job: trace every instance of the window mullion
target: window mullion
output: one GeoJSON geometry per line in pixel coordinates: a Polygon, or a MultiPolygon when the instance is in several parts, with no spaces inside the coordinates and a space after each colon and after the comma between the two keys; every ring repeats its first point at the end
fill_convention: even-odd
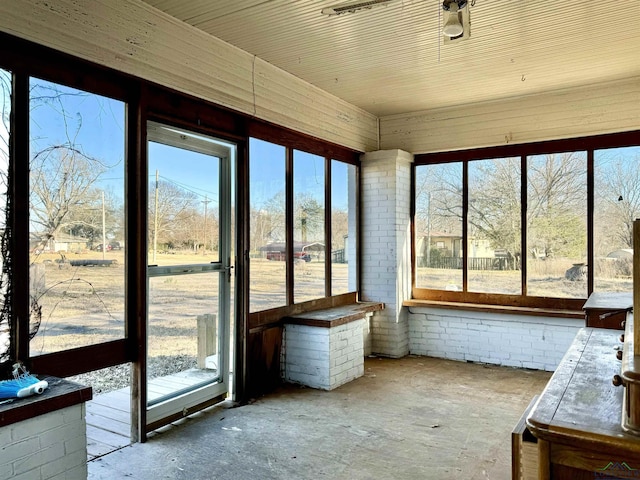
{"type": "Polygon", "coordinates": [[[294,188],[293,184],[294,178],[294,174],[293,149],[287,146],[286,151],[285,184],[285,206],[285,220],[286,230],[285,234],[286,242],[285,250],[286,262],[286,291],[287,305],[292,305],[294,302],[294,265],[293,261],[294,251],[294,233],[293,229],[294,219],[294,188]]]}
{"type": "Polygon", "coordinates": [[[587,266],[587,295],[591,295],[594,290],[595,254],[594,253],[595,246],[594,237],[594,215],[595,205],[594,188],[595,184],[594,177],[594,151],[591,149],[587,151],[587,266]]]}
{"type": "Polygon", "coordinates": [[[521,252],[520,256],[521,270],[521,294],[526,297],[527,295],[527,259],[528,257],[526,253],[527,249],[527,228],[528,192],[527,169],[527,158],[524,154],[521,158],[521,239],[521,252]]]}
{"type": "Polygon", "coordinates": [[[9,247],[12,306],[11,319],[11,330],[13,337],[11,341],[11,357],[16,360],[27,362],[29,358],[29,327],[30,313],[29,274],[16,274],[29,268],[29,222],[23,219],[29,219],[29,78],[27,74],[17,73],[13,75],[12,98],[12,114],[10,158],[10,181],[7,200],[10,207],[10,217],[6,220],[11,231],[9,247]]]}
{"type": "Polygon", "coordinates": [[[468,178],[469,162],[463,162],[463,167],[462,171],[463,177],[462,181],[463,185],[462,200],[462,250],[463,254],[462,263],[463,271],[462,286],[463,292],[468,292],[468,205],[469,201],[468,182],[468,178]]]}

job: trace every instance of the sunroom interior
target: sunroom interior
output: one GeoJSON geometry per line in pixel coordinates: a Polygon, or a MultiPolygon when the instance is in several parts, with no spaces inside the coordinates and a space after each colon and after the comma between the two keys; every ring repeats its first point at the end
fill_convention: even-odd
{"type": "Polygon", "coordinates": [[[0,5],[0,75],[3,97],[2,153],[3,195],[1,358],[5,376],[18,360],[34,372],[67,379],[120,366],[131,400],[131,440],[144,442],[152,430],[230,397],[241,403],[288,381],[330,390],[362,375],[362,364],[351,357],[417,355],[554,372],[585,320],[583,305],[593,292],[632,294],[633,222],[640,210],[640,10],[630,4],[440,0],[331,1],[223,0],[17,0],[0,5]],[[313,352],[302,367],[294,357],[330,325],[358,338],[346,369],[319,381],[313,352]],[[453,21],[461,23],[455,35],[443,34],[453,21]]]}

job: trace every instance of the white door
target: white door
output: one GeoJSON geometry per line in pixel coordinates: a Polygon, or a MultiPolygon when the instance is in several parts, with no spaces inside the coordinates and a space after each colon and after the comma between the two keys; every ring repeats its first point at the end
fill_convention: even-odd
{"type": "Polygon", "coordinates": [[[147,427],[151,429],[223,398],[229,390],[230,348],[230,256],[231,230],[231,163],[235,157],[235,145],[210,137],[154,122],[148,122],[148,169],[149,173],[148,246],[147,383],[147,427]]]}

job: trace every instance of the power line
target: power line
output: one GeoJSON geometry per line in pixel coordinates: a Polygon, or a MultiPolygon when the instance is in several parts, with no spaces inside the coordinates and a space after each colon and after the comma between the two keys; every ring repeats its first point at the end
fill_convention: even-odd
{"type": "MultiPolygon", "coordinates": [[[[216,192],[210,191],[182,183],[164,176],[160,175],[160,179],[161,178],[169,183],[173,184],[199,197],[206,199],[208,195],[212,195],[216,198],[216,192]],[[199,193],[204,192],[206,193],[199,193]]],[[[214,199],[209,201],[212,202],[217,203],[214,199]]]]}

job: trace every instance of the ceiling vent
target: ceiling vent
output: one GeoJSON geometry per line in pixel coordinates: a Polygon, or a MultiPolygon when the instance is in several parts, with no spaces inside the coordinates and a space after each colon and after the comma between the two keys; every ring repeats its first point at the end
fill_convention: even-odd
{"type": "Polygon", "coordinates": [[[397,0],[369,0],[371,1],[346,2],[322,9],[320,13],[331,16],[334,15],[340,15],[346,13],[354,13],[361,10],[367,10],[379,6],[391,3],[397,0]]]}

